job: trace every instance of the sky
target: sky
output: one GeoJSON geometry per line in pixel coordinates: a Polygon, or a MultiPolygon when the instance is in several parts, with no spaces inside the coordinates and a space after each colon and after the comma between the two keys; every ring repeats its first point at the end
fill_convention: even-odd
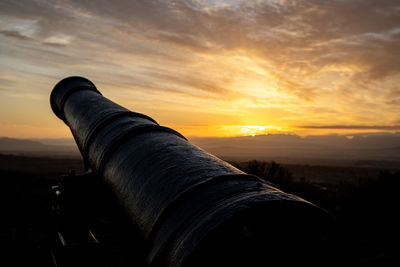
{"type": "Polygon", "coordinates": [[[140,0],[86,1],[0,0],[0,136],[23,138],[62,138],[71,136],[67,127],[52,113],[49,103],[50,92],[58,81],[68,76],[77,75],[89,78],[106,97],[134,111],[149,115],[162,125],[173,128],[186,136],[232,136],[283,133],[304,135],[345,134],[364,132],[400,132],[400,0],[265,0],[223,0],[140,0]]]}

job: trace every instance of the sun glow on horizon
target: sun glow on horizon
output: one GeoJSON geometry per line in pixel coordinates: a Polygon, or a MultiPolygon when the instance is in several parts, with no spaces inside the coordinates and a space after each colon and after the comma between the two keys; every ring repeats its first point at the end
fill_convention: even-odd
{"type": "Polygon", "coordinates": [[[265,135],[271,132],[275,132],[278,128],[273,126],[239,126],[241,127],[240,130],[242,134],[242,135],[246,136],[265,135]]]}
{"type": "Polygon", "coordinates": [[[214,138],[218,137],[222,138],[229,137],[255,136],[275,134],[293,134],[292,130],[284,127],[269,125],[168,125],[166,126],[176,130],[181,133],[185,136],[190,137],[209,137],[214,138]]]}

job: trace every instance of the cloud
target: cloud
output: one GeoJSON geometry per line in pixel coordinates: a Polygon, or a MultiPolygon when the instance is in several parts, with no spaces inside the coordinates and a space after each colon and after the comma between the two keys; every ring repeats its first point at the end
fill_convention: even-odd
{"type": "Polygon", "coordinates": [[[4,30],[0,30],[0,35],[17,39],[25,41],[31,40],[33,39],[29,37],[25,35],[24,35],[17,31],[4,30]]]}
{"type": "MultiPolygon", "coordinates": [[[[42,78],[46,76],[54,81],[68,75],[83,75],[120,92],[145,95],[160,99],[170,92],[171,100],[177,106],[182,99],[200,105],[208,100],[212,106],[225,102],[225,111],[234,103],[242,110],[255,106],[269,108],[278,106],[282,111],[295,110],[297,114],[289,118],[291,122],[306,118],[303,124],[328,118],[337,126],[365,124],[389,125],[397,118],[399,97],[396,93],[400,74],[400,2],[396,0],[342,0],[320,1],[315,0],[259,1],[145,0],[84,1],[72,0],[61,1],[3,0],[0,4],[0,51],[3,61],[0,65],[0,71],[16,73],[21,72],[39,76],[35,90],[43,90],[42,78]],[[175,98],[176,93],[187,98],[175,98]],[[384,120],[374,123],[378,117],[384,120]]],[[[13,89],[23,91],[22,85],[13,89]]]]}
{"type": "Polygon", "coordinates": [[[400,125],[328,125],[320,126],[307,125],[303,126],[298,126],[298,128],[307,129],[327,129],[346,130],[400,130],[400,125]]]}
{"type": "Polygon", "coordinates": [[[396,105],[396,106],[400,105],[400,98],[396,99],[390,100],[389,99],[386,103],[390,105],[396,105]]]}
{"type": "Polygon", "coordinates": [[[72,39],[72,37],[67,35],[62,34],[58,34],[49,37],[44,40],[43,44],[44,44],[57,47],[62,47],[66,46],[71,43],[72,39]]]}
{"type": "Polygon", "coordinates": [[[349,1],[334,0],[330,1],[248,1],[233,5],[222,5],[217,8],[208,8],[199,1],[135,1],[117,0],[112,2],[106,1],[64,1],[53,5],[41,2],[25,3],[30,9],[23,9],[17,4],[10,4],[2,6],[4,13],[24,18],[39,18],[37,23],[40,28],[37,35],[44,39],[43,44],[62,45],[44,40],[56,34],[66,34],[108,47],[115,45],[115,49],[125,49],[117,33],[125,35],[124,40],[134,39],[138,36],[146,41],[157,42],[163,45],[171,45],[201,53],[219,53],[223,50],[248,49],[268,62],[272,62],[279,68],[291,69],[295,62],[307,62],[307,64],[297,64],[297,70],[309,73],[330,65],[364,65],[363,79],[377,79],[399,74],[399,42],[400,16],[393,10],[400,10],[400,5],[398,1],[357,0],[349,1]]]}

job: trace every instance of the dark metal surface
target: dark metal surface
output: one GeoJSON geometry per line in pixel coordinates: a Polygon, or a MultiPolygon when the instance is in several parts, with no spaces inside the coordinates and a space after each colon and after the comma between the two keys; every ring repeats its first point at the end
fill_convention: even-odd
{"type": "Polygon", "coordinates": [[[227,262],[232,266],[251,263],[257,266],[263,262],[297,262],[301,259],[306,263],[319,263],[321,257],[331,252],[333,244],[331,240],[331,218],[318,207],[300,198],[283,192],[254,176],[248,175],[188,142],[183,136],[171,129],[160,126],[148,116],[130,111],[103,97],[91,82],[82,77],[69,77],[58,83],[51,94],[51,105],[55,114],[69,126],[87,164],[96,175],[106,180],[111,186],[129,213],[132,219],[139,227],[148,246],[148,264],[154,266],[193,266],[210,264],[212,257],[214,263],[219,261],[224,267],[227,262]],[[312,257],[304,256],[310,249],[319,254],[312,257]]]}

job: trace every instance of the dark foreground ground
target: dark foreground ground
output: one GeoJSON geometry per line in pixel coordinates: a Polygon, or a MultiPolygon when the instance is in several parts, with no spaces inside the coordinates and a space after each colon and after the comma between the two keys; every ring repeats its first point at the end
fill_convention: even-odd
{"type": "MultiPolygon", "coordinates": [[[[70,170],[74,170],[78,173],[84,171],[82,160],[70,158],[65,159],[59,158],[29,157],[0,154],[0,208],[1,212],[0,229],[0,266],[55,266],[52,254],[55,244],[59,244],[56,232],[54,215],[51,209],[51,187],[57,184],[59,175],[65,174],[70,170]]],[[[93,183],[87,191],[89,206],[88,220],[91,230],[101,245],[95,248],[89,256],[89,261],[96,264],[92,266],[143,266],[142,247],[137,231],[133,226],[114,198],[110,190],[103,183],[93,183]]],[[[82,266],[78,261],[70,266],[82,266]]]]}
{"type": "MultiPolygon", "coordinates": [[[[300,196],[323,207],[334,215],[343,226],[344,241],[348,251],[347,261],[353,266],[399,266],[398,243],[400,237],[399,200],[400,170],[373,168],[293,165],[282,165],[272,162],[249,161],[231,163],[249,173],[253,173],[275,184],[283,190],[300,196]]],[[[84,170],[80,159],[70,159],[0,155],[0,208],[1,212],[0,229],[0,266],[54,266],[51,254],[56,233],[51,212],[51,186],[56,184],[59,175],[73,169],[79,172],[84,170]]],[[[137,233],[108,189],[102,183],[92,185],[88,191],[90,208],[89,219],[92,231],[102,245],[99,253],[95,253],[92,260],[101,259],[102,266],[143,266],[142,247],[137,233]]]]}

